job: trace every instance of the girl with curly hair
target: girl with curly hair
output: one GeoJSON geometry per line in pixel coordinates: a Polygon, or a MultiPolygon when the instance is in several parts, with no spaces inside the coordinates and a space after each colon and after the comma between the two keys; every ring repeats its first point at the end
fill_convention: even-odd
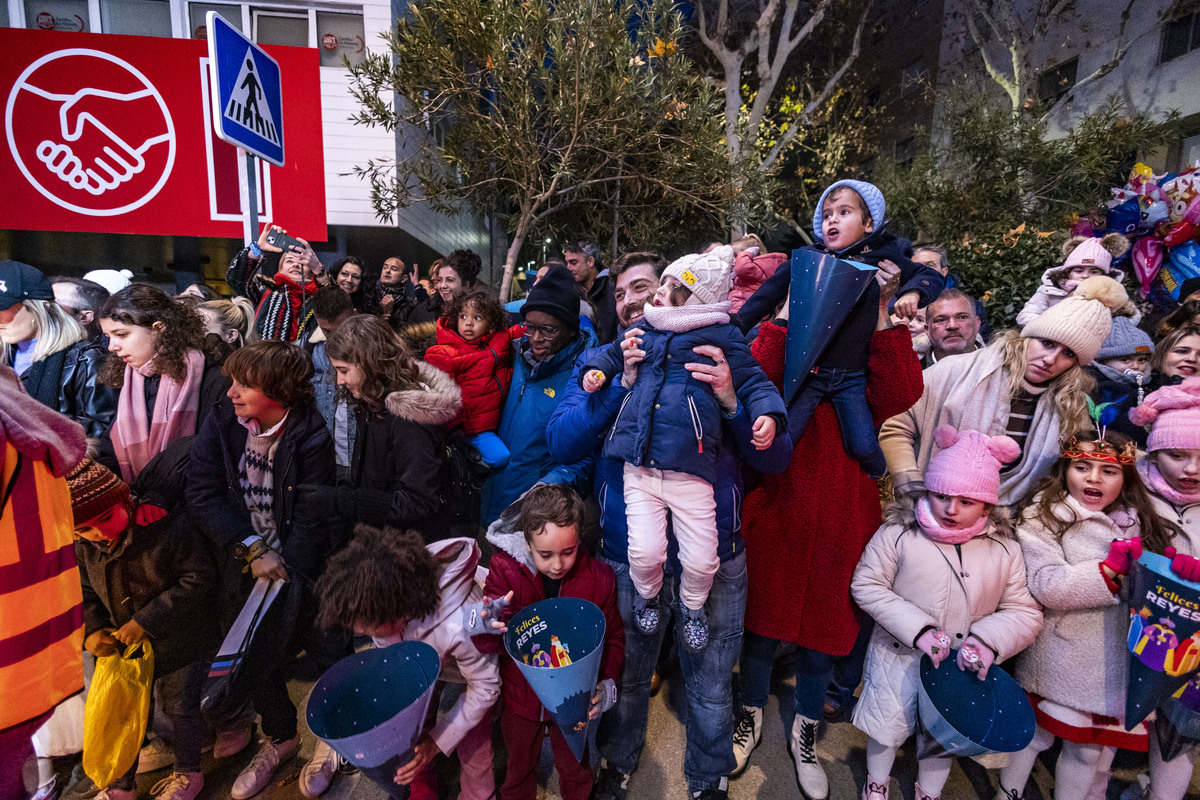
{"type": "Polygon", "coordinates": [[[437,344],[426,351],[425,360],[451,375],[462,391],[464,408],[457,423],[479,452],[485,464],[493,468],[503,467],[509,460],[509,450],[495,433],[506,394],[512,379],[513,343],[525,335],[523,324],[508,326],[507,312],[490,290],[481,287],[467,290],[454,298],[437,324],[437,344]]]}
{"type": "Polygon", "coordinates": [[[356,435],[347,484],[336,487],[301,487],[301,511],[332,524],[362,523],[379,527],[390,525],[419,531],[428,541],[445,538],[449,532],[443,499],[447,495],[442,468],[446,460],[445,427],[458,417],[462,408],[462,392],[450,376],[430,364],[414,359],[401,339],[382,318],[359,314],[342,323],[326,342],[326,353],[335,371],[339,389],[355,414],[356,435]]]}
{"type": "Polygon", "coordinates": [[[296,513],[295,499],[299,485],[326,485],[334,482],[334,449],[325,422],[315,407],[312,363],[306,350],[281,340],[266,340],[242,347],[227,358],[224,372],[233,380],[227,394],[231,403],[219,405],[207,418],[193,446],[187,476],[187,501],[197,523],[222,552],[224,567],[220,596],[226,605],[220,613],[226,633],[259,579],[286,581],[290,602],[276,602],[265,621],[284,644],[273,659],[264,658],[253,667],[262,670],[251,682],[254,709],[261,717],[259,751],[234,782],[231,797],[242,800],[256,794],[269,783],[279,764],[293,757],[300,747],[296,709],[287,692],[286,672],[310,631],[317,610],[312,584],[318,577],[337,538],[312,515],[296,513]],[[283,605],[300,608],[294,620],[276,610],[283,605]]]}
{"type": "Polygon", "coordinates": [[[204,324],[197,313],[153,286],[134,284],[107,299],[97,315],[103,332],[109,337],[109,356],[98,373],[101,382],[120,390],[115,420],[107,438],[101,442],[100,461],[121,474],[124,481],[131,482],[150,460],[177,439],[194,434],[230,385],[222,374],[220,360],[206,352],[204,324]]]}

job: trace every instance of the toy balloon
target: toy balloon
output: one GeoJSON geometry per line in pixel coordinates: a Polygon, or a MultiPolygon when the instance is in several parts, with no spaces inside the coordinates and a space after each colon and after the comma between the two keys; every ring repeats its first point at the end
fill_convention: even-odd
{"type": "Polygon", "coordinates": [[[1131,257],[1135,273],[1141,287],[1141,293],[1143,297],[1147,296],[1152,282],[1159,272],[1163,262],[1164,246],[1161,240],[1151,237],[1142,237],[1133,245],[1131,257]]]}
{"type": "Polygon", "coordinates": [[[1106,216],[1106,227],[1108,232],[1114,232],[1126,235],[1133,233],[1141,222],[1141,208],[1137,198],[1133,197],[1109,209],[1106,216]]]}

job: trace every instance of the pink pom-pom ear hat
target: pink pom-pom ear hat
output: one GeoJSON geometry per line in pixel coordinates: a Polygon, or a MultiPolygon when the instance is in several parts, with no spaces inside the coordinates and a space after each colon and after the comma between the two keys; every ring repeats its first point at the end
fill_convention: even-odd
{"type": "Polygon", "coordinates": [[[998,498],[1001,465],[1020,457],[1020,447],[1012,438],[1005,436],[990,437],[973,430],[959,431],[948,425],[941,425],[934,431],[934,440],[941,451],[931,459],[925,474],[926,490],[939,494],[966,497],[994,505],[998,498]]]}
{"type": "Polygon", "coordinates": [[[1149,451],[1169,449],[1200,449],[1200,376],[1184,380],[1180,385],[1163,387],[1147,395],[1141,404],[1129,412],[1129,417],[1135,424],[1152,426],[1147,445],[1149,451]]]}

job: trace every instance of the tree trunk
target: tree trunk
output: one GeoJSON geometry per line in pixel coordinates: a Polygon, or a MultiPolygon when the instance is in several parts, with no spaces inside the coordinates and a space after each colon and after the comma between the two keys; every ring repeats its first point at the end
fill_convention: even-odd
{"type": "Polygon", "coordinates": [[[522,214],[507,251],[502,279],[499,289],[499,298],[501,303],[507,303],[511,292],[511,287],[515,271],[515,265],[530,226],[530,220],[528,215],[522,214]]]}

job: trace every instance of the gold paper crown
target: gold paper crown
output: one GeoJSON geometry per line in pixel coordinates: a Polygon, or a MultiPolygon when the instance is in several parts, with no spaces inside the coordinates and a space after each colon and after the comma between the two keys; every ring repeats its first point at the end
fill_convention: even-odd
{"type": "Polygon", "coordinates": [[[1060,455],[1065,458],[1091,460],[1118,464],[1124,466],[1132,466],[1136,460],[1136,443],[1131,440],[1123,447],[1119,449],[1103,439],[1099,439],[1088,441],[1079,441],[1079,437],[1073,437],[1065,443],[1060,455]]]}

